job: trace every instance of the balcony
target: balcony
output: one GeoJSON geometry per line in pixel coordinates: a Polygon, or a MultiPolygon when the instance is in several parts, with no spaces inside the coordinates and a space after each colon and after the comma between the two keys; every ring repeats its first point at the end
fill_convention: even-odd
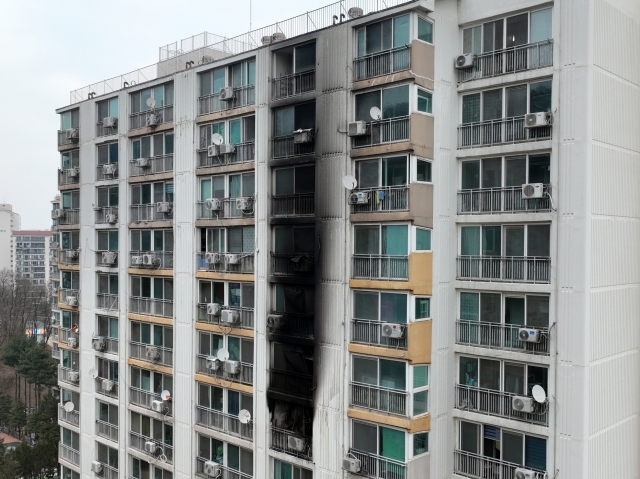
{"type": "Polygon", "coordinates": [[[133,268],[142,269],[150,269],[154,270],[161,269],[173,269],[174,251],[134,251],[130,253],[130,259],[129,266],[133,268]]]}
{"type": "Polygon", "coordinates": [[[284,335],[288,336],[312,339],[314,336],[314,316],[311,314],[304,314],[284,313],[274,312],[271,314],[283,316],[283,320],[279,322],[270,324],[268,318],[267,323],[267,329],[270,334],[277,335],[284,335]]]}
{"type": "Polygon", "coordinates": [[[525,116],[513,117],[459,125],[458,130],[458,149],[507,144],[530,141],[550,140],[552,136],[552,125],[534,128],[525,128],[525,116]]]}
{"type": "Polygon", "coordinates": [[[206,148],[198,150],[198,168],[203,168],[228,165],[239,164],[250,162],[255,160],[255,141],[243,142],[245,143],[234,144],[234,152],[229,154],[225,154],[214,156],[208,156],[208,149],[206,148]]]}
{"type": "Polygon", "coordinates": [[[66,346],[69,342],[69,339],[73,339],[75,340],[76,344],[79,344],[79,336],[78,332],[76,332],[70,329],[62,327],[60,327],[59,330],[60,331],[59,336],[59,342],[65,344],[66,346]]]}
{"type": "Polygon", "coordinates": [[[357,279],[399,280],[408,280],[408,273],[409,255],[399,255],[395,256],[387,255],[352,255],[352,278],[357,279]]]}
{"type": "Polygon", "coordinates": [[[114,125],[105,127],[102,121],[98,121],[96,125],[96,137],[100,137],[114,135],[118,134],[118,125],[117,118],[115,118],[116,121],[114,125]]]}
{"type": "Polygon", "coordinates": [[[552,66],[553,64],[553,39],[538,42],[476,55],[475,62],[472,68],[462,69],[458,70],[458,82],[462,83],[473,80],[497,76],[506,74],[552,66]]]}
{"type": "Polygon", "coordinates": [[[228,254],[220,253],[222,257],[219,262],[215,263],[207,262],[207,255],[212,253],[199,253],[197,256],[197,270],[202,271],[207,271],[221,273],[231,273],[252,274],[254,271],[254,253],[226,253],[228,254]],[[229,261],[229,255],[233,255],[238,262],[230,263],[229,261]]]}
{"type": "Polygon", "coordinates": [[[129,306],[129,312],[134,313],[171,318],[173,317],[173,300],[166,300],[143,297],[130,297],[129,306]]]}
{"type": "Polygon", "coordinates": [[[95,209],[95,224],[111,224],[117,227],[118,215],[118,207],[116,206],[114,207],[100,207],[95,209]]]}
{"type": "Polygon", "coordinates": [[[170,445],[156,441],[147,436],[131,431],[129,432],[129,446],[154,458],[155,459],[159,459],[170,464],[173,464],[173,447],[170,445]],[[156,444],[157,448],[155,453],[149,453],[145,448],[145,442],[153,442],[156,444]]]}
{"type": "MultiPolygon", "coordinates": [[[[240,322],[233,326],[240,328],[253,330],[255,325],[254,318],[254,308],[249,308],[226,306],[221,306],[221,310],[227,310],[238,311],[240,320],[240,322]]],[[[197,308],[198,314],[197,322],[220,325],[223,324],[223,326],[228,327],[228,324],[220,322],[221,314],[213,315],[207,313],[207,303],[199,303],[197,308]]]]}
{"type": "Polygon", "coordinates": [[[272,138],[272,145],[273,151],[272,154],[274,159],[278,159],[298,156],[307,155],[314,155],[315,151],[315,146],[313,136],[313,130],[311,131],[312,137],[311,141],[300,143],[296,143],[294,140],[294,135],[272,138]]]}
{"type": "Polygon", "coordinates": [[[155,115],[157,120],[156,125],[173,122],[173,105],[169,105],[161,108],[155,108],[152,112],[151,110],[132,114],[130,114],[129,121],[129,131],[141,128],[147,127],[147,118],[151,115],[155,115]]]}
{"type": "Polygon", "coordinates": [[[58,261],[59,265],[78,265],[79,263],[80,250],[78,249],[75,250],[71,249],[65,250],[60,250],[58,261]]]}
{"type": "Polygon", "coordinates": [[[77,302],[79,306],[80,295],[79,297],[79,292],[78,290],[68,289],[64,289],[60,288],[59,293],[59,297],[58,301],[61,303],[66,304],[67,302],[68,297],[75,297],[77,301],[77,302]]]}
{"type": "Polygon", "coordinates": [[[95,382],[96,392],[113,398],[118,398],[119,386],[117,381],[110,380],[106,378],[98,377],[95,378],[95,382]],[[111,389],[107,390],[104,386],[107,384],[111,385],[111,389]]]}
{"type": "MultiPolygon", "coordinates": [[[[221,473],[215,478],[220,479],[252,479],[253,476],[246,474],[234,469],[231,469],[225,466],[220,465],[221,473]]],[[[196,474],[199,476],[208,478],[210,476],[204,473],[205,463],[209,460],[201,457],[196,457],[196,474]]]]}
{"type": "Polygon", "coordinates": [[[286,453],[310,461],[312,460],[312,438],[308,436],[302,436],[290,431],[271,426],[271,449],[286,453]],[[289,447],[288,437],[293,437],[301,440],[305,448],[301,451],[289,447]]]}
{"type": "Polygon", "coordinates": [[[79,128],[72,128],[68,130],[58,130],[58,147],[62,146],[73,145],[77,144],[79,141],[79,128]]]}
{"type": "Polygon", "coordinates": [[[105,337],[102,338],[105,340],[105,350],[102,352],[114,354],[118,354],[119,350],[119,345],[118,347],[119,342],[117,338],[105,337]]]}
{"type": "Polygon", "coordinates": [[[273,79],[273,100],[276,100],[290,97],[313,91],[315,90],[315,84],[316,74],[315,70],[285,75],[273,79]]]}
{"type": "Polygon", "coordinates": [[[168,211],[159,211],[166,203],[152,203],[150,204],[132,205],[130,208],[130,212],[131,216],[130,221],[134,223],[156,221],[172,221],[173,207],[173,203],[169,203],[168,211]]]}
{"type": "Polygon", "coordinates": [[[119,295],[115,294],[97,293],[96,298],[96,308],[102,309],[108,311],[118,311],[119,307],[119,295]]]}
{"type": "Polygon", "coordinates": [[[271,200],[271,217],[288,217],[313,216],[315,212],[315,193],[309,193],[307,194],[297,194],[281,196],[273,196],[271,200]]]}
{"type": "Polygon", "coordinates": [[[224,101],[220,100],[219,93],[220,92],[198,98],[198,115],[203,115],[220,111],[251,105],[255,104],[255,85],[245,85],[247,86],[233,88],[234,95],[232,99],[224,101]]]}
{"type": "Polygon", "coordinates": [[[524,353],[542,355],[549,355],[549,329],[532,326],[472,321],[458,320],[456,323],[456,343],[460,344],[487,348],[492,349],[509,350],[524,353]],[[520,328],[535,329],[540,330],[540,338],[539,342],[524,342],[519,340],[518,336],[520,328]]]}
{"type": "Polygon", "coordinates": [[[315,259],[313,254],[278,253],[271,252],[271,273],[276,276],[311,276],[314,274],[315,266],[315,259]]]}
{"type": "Polygon", "coordinates": [[[58,409],[58,420],[65,422],[79,428],[79,411],[73,411],[69,412],[65,410],[62,404],[59,404],[58,409]]]}
{"type": "Polygon", "coordinates": [[[173,366],[173,349],[129,341],[130,358],[139,359],[166,366],[171,367],[173,366]],[[151,356],[147,355],[147,348],[153,348],[154,350],[151,356]]]}
{"type": "Polygon", "coordinates": [[[309,399],[313,398],[314,384],[314,380],[313,376],[297,373],[272,369],[270,372],[269,390],[292,396],[296,396],[309,399]]]}
{"type": "Polygon", "coordinates": [[[72,380],[71,375],[79,374],[78,370],[73,370],[62,366],[58,366],[58,380],[76,387],[79,387],[79,380],[72,380]]]}
{"type": "Polygon", "coordinates": [[[351,147],[355,149],[368,147],[372,146],[409,140],[410,136],[410,116],[367,122],[367,134],[351,137],[352,142],[351,147]]]}
{"type": "Polygon", "coordinates": [[[353,67],[354,81],[357,81],[393,73],[411,69],[411,48],[409,44],[404,46],[356,58],[353,62],[353,67]]]}
{"type": "Polygon", "coordinates": [[[107,164],[103,164],[97,165],[96,172],[96,181],[106,181],[118,179],[119,176],[118,171],[119,163],[109,163],[107,164]]]}
{"type": "Polygon", "coordinates": [[[221,210],[211,210],[207,208],[206,201],[197,201],[197,219],[216,220],[222,219],[245,218],[254,218],[255,202],[254,197],[244,197],[242,198],[221,198],[221,210]],[[242,209],[238,208],[238,200],[241,200],[247,204],[247,209],[242,209]]]}
{"type": "Polygon", "coordinates": [[[458,256],[457,261],[457,279],[466,280],[501,282],[546,283],[550,283],[551,275],[550,257],[524,257],[458,256]]]}
{"type": "Polygon", "coordinates": [[[59,458],[64,460],[77,466],[79,466],[80,458],[80,452],[60,442],[59,445],[59,458]]]}
{"type": "Polygon", "coordinates": [[[153,401],[162,401],[166,410],[166,415],[172,416],[172,403],[169,401],[163,401],[161,397],[160,393],[156,393],[148,391],[133,387],[129,387],[130,395],[129,401],[133,404],[143,407],[147,409],[152,410],[152,405],[153,401]]]}
{"type": "Polygon", "coordinates": [[[535,403],[535,412],[531,413],[525,413],[513,409],[512,404],[513,397],[518,396],[525,396],[511,393],[457,384],[456,388],[455,407],[462,410],[471,411],[493,416],[517,420],[525,422],[544,426],[548,426],[548,416],[546,404],[535,403]]]}
{"type": "Polygon", "coordinates": [[[99,420],[96,420],[96,435],[109,439],[116,442],[118,441],[118,426],[110,423],[99,420]]]}
{"type": "Polygon", "coordinates": [[[102,475],[105,479],[119,479],[119,473],[118,469],[108,465],[109,464],[102,463],[103,470],[102,475]]]}
{"type": "Polygon", "coordinates": [[[552,207],[550,195],[551,191],[551,186],[547,184],[543,186],[543,194],[544,198],[534,199],[523,199],[522,194],[522,186],[515,186],[499,188],[487,188],[467,190],[461,190],[457,192],[458,204],[458,214],[483,214],[506,213],[539,212],[544,212],[551,211],[552,207]]]}
{"type": "Polygon", "coordinates": [[[111,268],[116,268],[118,265],[118,257],[119,255],[117,251],[96,251],[96,266],[111,268]]]}
{"type": "Polygon", "coordinates": [[[349,454],[360,460],[361,468],[358,474],[367,477],[373,478],[404,479],[407,477],[407,467],[406,463],[351,448],[349,454]]]}
{"type": "MultiPolygon", "coordinates": [[[[390,338],[382,336],[381,332],[383,323],[379,321],[374,321],[358,319],[351,319],[351,342],[404,350],[408,349],[407,333],[403,331],[403,337],[399,338],[390,338]]],[[[405,330],[407,330],[407,324],[404,325],[405,330]]]]}
{"type": "Polygon", "coordinates": [[[173,172],[174,168],[174,154],[169,154],[167,155],[162,155],[141,159],[147,161],[130,160],[129,165],[129,176],[132,177],[146,176],[160,173],[173,172]]]}
{"type": "Polygon", "coordinates": [[[67,169],[58,169],[58,186],[71,185],[79,183],[79,177],[80,171],[78,167],[67,169]]]}
{"type": "Polygon", "coordinates": [[[235,375],[219,370],[217,371],[207,368],[207,359],[209,356],[198,354],[196,357],[196,372],[202,374],[217,378],[223,379],[250,385],[253,385],[253,364],[240,362],[240,373],[235,375]]]}
{"type": "Polygon", "coordinates": [[[201,406],[197,406],[196,423],[203,426],[251,441],[253,440],[253,420],[246,424],[242,424],[236,415],[232,415],[225,413],[201,406]]]}
{"type": "MultiPolygon", "coordinates": [[[[53,359],[60,360],[61,354],[59,349],[57,348],[52,348],[51,354],[53,359]]],[[[56,339],[52,342],[57,343],[57,335],[56,338],[56,339]]]]}
{"type": "Polygon", "coordinates": [[[362,213],[370,213],[400,211],[409,211],[409,197],[410,190],[409,186],[394,186],[392,187],[386,187],[366,189],[356,189],[353,193],[365,193],[366,199],[365,203],[352,204],[351,209],[351,214],[362,213]]]}
{"type": "Polygon", "coordinates": [[[351,393],[350,406],[359,407],[391,414],[406,416],[408,411],[407,407],[408,399],[408,393],[405,391],[396,390],[383,387],[366,384],[351,382],[350,385],[351,393]]]}
{"type": "Polygon", "coordinates": [[[62,226],[79,225],[79,216],[80,212],[78,208],[74,209],[62,209],[62,216],[57,219],[58,225],[62,226]]]}
{"type": "MultiPolygon", "coordinates": [[[[523,466],[480,455],[459,450],[454,450],[454,473],[463,476],[473,478],[499,478],[510,479],[515,478],[515,474],[516,468],[521,468],[523,466]]],[[[525,468],[529,470],[532,470],[534,474],[530,479],[546,479],[548,476],[545,471],[534,469],[530,467],[525,468]]]]}

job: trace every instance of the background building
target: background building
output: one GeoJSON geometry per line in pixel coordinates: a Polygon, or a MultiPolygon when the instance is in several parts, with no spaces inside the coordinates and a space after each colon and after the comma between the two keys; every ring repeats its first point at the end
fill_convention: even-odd
{"type": "Polygon", "coordinates": [[[52,232],[48,230],[15,230],[13,233],[13,244],[14,272],[18,277],[31,280],[33,284],[45,286],[49,284],[50,272],[50,239],[52,232]]]}
{"type": "Polygon", "coordinates": [[[7,269],[13,271],[14,269],[13,244],[12,231],[21,229],[21,218],[19,214],[13,212],[11,204],[0,204],[0,270],[7,269]]]}

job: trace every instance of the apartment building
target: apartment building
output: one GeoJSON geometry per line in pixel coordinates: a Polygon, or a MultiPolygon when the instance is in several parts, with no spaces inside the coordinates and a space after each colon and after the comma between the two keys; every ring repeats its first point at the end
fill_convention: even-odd
{"type": "Polygon", "coordinates": [[[476,478],[633,477],[638,474],[637,368],[638,258],[631,246],[638,226],[637,194],[624,202],[619,195],[638,173],[639,148],[632,111],[640,102],[638,68],[626,52],[640,40],[640,10],[630,2],[590,0],[579,5],[520,0],[499,4],[488,0],[342,1],[230,40],[206,33],[160,50],[160,63],[71,92],[71,104],[59,109],[60,199],[53,209],[59,245],[60,460],[62,477],[202,478],[476,478]]]}
{"type": "Polygon", "coordinates": [[[9,269],[7,270],[14,271],[15,266],[14,247],[14,239],[12,235],[13,231],[21,229],[21,216],[13,211],[12,205],[8,204],[0,204],[0,270],[9,269]]]}
{"type": "Polygon", "coordinates": [[[52,232],[48,230],[16,230],[12,232],[13,236],[12,241],[13,247],[12,251],[14,259],[14,272],[19,278],[28,279],[35,285],[45,286],[49,283],[50,265],[50,254],[49,249],[52,232]]]}

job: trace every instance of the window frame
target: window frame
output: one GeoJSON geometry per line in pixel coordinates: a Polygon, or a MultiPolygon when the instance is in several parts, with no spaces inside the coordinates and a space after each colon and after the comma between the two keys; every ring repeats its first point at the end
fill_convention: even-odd
{"type": "Polygon", "coordinates": [[[424,15],[416,14],[415,17],[415,37],[410,37],[414,40],[417,40],[429,45],[433,45],[435,44],[434,40],[435,36],[435,24],[434,20],[424,15]],[[419,25],[420,19],[427,23],[431,25],[431,37],[432,41],[431,42],[419,38],[419,25]]]}
{"type": "Polygon", "coordinates": [[[141,158],[148,158],[152,159],[164,157],[173,156],[175,151],[175,135],[173,130],[156,132],[138,137],[132,138],[131,143],[132,161],[141,158]],[[154,137],[162,135],[162,153],[158,154],[155,151],[155,144],[154,137]],[[142,141],[147,138],[149,138],[149,156],[142,156],[142,141]],[[167,138],[172,137],[171,143],[172,145],[172,151],[169,153],[166,152],[167,148],[167,138]],[[137,154],[135,145],[138,145],[137,150],[137,154]]]}
{"type": "Polygon", "coordinates": [[[395,19],[405,16],[409,17],[408,43],[405,45],[411,45],[412,40],[418,36],[413,34],[417,32],[417,24],[413,25],[414,21],[411,20],[413,16],[411,12],[408,12],[384,18],[377,21],[361,25],[354,29],[354,42],[356,59],[361,58],[371,55],[379,54],[390,51],[397,48],[400,48],[404,45],[394,46],[393,42],[395,30],[395,19]],[[391,42],[391,47],[387,49],[382,48],[376,52],[366,53],[366,31],[368,26],[382,23],[390,20],[392,28],[390,36],[391,42]],[[362,55],[359,54],[359,36],[360,32],[363,32],[363,40],[364,50],[362,55]]]}
{"type": "Polygon", "coordinates": [[[479,227],[479,253],[478,257],[513,258],[523,258],[534,257],[529,255],[528,234],[529,227],[535,226],[549,226],[549,256],[541,256],[538,258],[551,258],[552,250],[551,251],[552,239],[552,224],[548,222],[537,222],[533,223],[499,223],[495,224],[489,223],[461,223],[458,227],[458,252],[457,256],[477,256],[475,255],[462,255],[462,232],[463,228],[468,228],[479,227]],[[510,228],[518,228],[520,227],[524,228],[523,239],[523,244],[524,256],[506,256],[506,250],[507,245],[506,236],[506,230],[510,228]],[[482,232],[485,227],[500,227],[500,255],[483,255],[483,236],[482,232]]]}
{"type": "Polygon", "coordinates": [[[173,106],[175,101],[175,93],[173,81],[170,81],[131,92],[129,102],[130,100],[131,114],[141,114],[146,112],[171,106],[173,106]],[[143,93],[150,92],[149,97],[155,99],[155,89],[162,87],[162,95],[163,105],[156,105],[152,108],[148,107],[145,102],[142,101],[143,93]],[[172,103],[166,103],[167,95],[167,87],[170,86],[172,103]],[[136,97],[139,101],[137,106],[134,104],[136,97]]]}
{"type": "Polygon", "coordinates": [[[353,99],[353,115],[354,121],[357,117],[357,97],[364,94],[379,92],[379,100],[381,115],[380,119],[369,118],[361,121],[370,122],[378,122],[387,120],[391,120],[399,118],[403,118],[417,112],[418,108],[414,108],[414,104],[417,107],[417,87],[415,84],[406,82],[400,82],[384,86],[369,89],[355,93],[353,99]],[[408,107],[408,111],[407,115],[404,115],[392,117],[384,117],[384,110],[382,91],[403,87],[408,86],[408,95],[407,99],[408,107]]]}
{"type": "Polygon", "coordinates": [[[489,156],[471,159],[461,159],[458,163],[458,191],[471,191],[479,189],[502,188],[508,188],[511,186],[506,186],[507,172],[507,161],[525,157],[525,165],[526,183],[530,183],[530,161],[531,157],[539,157],[549,155],[549,184],[551,184],[551,175],[552,151],[544,151],[535,153],[523,152],[520,154],[507,155],[489,156]],[[501,159],[501,185],[496,187],[483,187],[484,160],[491,160],[494,159],[501,159]],[[463,164],[472,162],[479,162],[479,188],[463,189],[463,164]]]}
{"type": "Polygon", "coordinates": [[[97,124],[102,124],[105,117],[99,117],[100,105],[106,103],[108,113],[106,117],[111,117],[118,118],[119,110],[118,100],[118,96],[116,96],[111,98],[100,101],[95,104],[97,120],[97,124]],[[115,99],[116,105],[116,115],[112,114],[112,103],[115,99]]]}

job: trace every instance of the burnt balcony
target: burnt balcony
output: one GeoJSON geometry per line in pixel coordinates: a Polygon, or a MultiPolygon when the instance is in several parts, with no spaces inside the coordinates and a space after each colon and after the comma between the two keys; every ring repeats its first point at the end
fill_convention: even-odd
{"type": "Polygon", "coordinates": [[[67,384],[77,387],[79,387],[79,371],[68,368],[62,366],[58,366],[58,380],[67,384]],[[76,377],[78,378],[76,381],[76,377]]]}
{"type": "Polygon", "coordinates": [[[149,456],[155,460],[160,457],[162,457],[164,461],[170,464],[173,464],[173,449],[172,445],[157,441],[147,436],[131,431],[129,433],[129,446],[149,456]],[[156,444],[156,450],[152,453],[146,450],[145,443],[148,442],[152,442],[156,444]]]}
{"type": "Polygon", "coordinates": [[[231,273],[252,274],[254,271],[254,253],[199,253],[197,256],[197,270],[202,271],[206,271],[222,273],[231,273]]]}
{"type": "Polygon", "coordinates": [[[130,341],[129,344],[129,356],[132,358],[139,359],[161,365],[171,367],[173,366],[173,349],[130,341]]]}
{"type": "Polygon", "coordinates": [[[173,172],[174,168],[174,154],[169,154],[165,155],[160,155],[148,158],[141,158],[129,161],[129,176],[132,177],[146,176],[160,173],[173,172]]]}
{"type": "Polygon", "coordinates": [[[116,268],[118,265],[118,259],[119,255],[117,251],[96,251],[95,254],[96,262],[96,266],[106,267],[111,268],[116,268]]]}
{"type": "Polygon", "coordinates": [[[551,279],[550,257],[511,257],[489,256],[458,256],[457,261],[457,279],[479,281],[537,283],[550,283],[551,279]]]}
{"type": "Polygon", "coordinates": [[[62,146],[73,145],[77,144],[79,141],[79,128],[71,128],[67,130],[58,130],[58,147],[62,146]]]}
{"type": "Polygon", "coordinates": [[[65,410],[62,404],[59,404],[58,409],[58,420],[73,425],[71,426],[79,427],[79,415],[80,415],[79,411],[74,411],[76,410],[70,412],[65,410]]]}
{"type": "Polygon", "coordinates": [[[97,293],[96,298],[96,308],[98,308],[107,311],[117,312],[119,309],[119,297],[117,294],[97,293]]]}
{"type": "Polygon", "coordinates": [[[221,219],[250,218],[254,217],[255,205],[255,199],[252,197],[243,197],[239,198],[214,198],[210,200],[202,201],[197,201],[197,219],[211,219],[216,220],[221,219]]]}
{"type": "Polygon", "coordinates": [[[271,426],[271,443],[270,448],[303,459],[310,461],[312,460],[312,438],[309,436],[304,436],[291,431],[271,426]],[[299,445],[301,450],[297,448],[290,447],[290,443],[289,438],[294,438],[299,445]]]}
{"type": "Polygon", "coordinates": [[[305,194],[297,194],[278,196],[273,196],[271,200],[271,217],[288,217],[311,216],[315,215],[315,193],[307,193],[305,194]]]}
{"type": "Polygon", "coordinates": [[[409,255],[369,255],[359,254],[352,256],[352,278],[357,279],[397,280],[408,280],[409,255]]]}
{"type": "Polygon", "coordinates": [[[372,453],[360,451],[356,449],[350,448],[348,453],[360,461],[361,467],[358,475],[369,477],[373,479],[381,478],[394,479],[405,479],[407,476],[407,463],[376,455],[372,453]]]}
{"type": "MultiPolygon", "coordinates": [[[[454,473],[461,476],[472,478],[516,478],[515,473],[517,468],[522,468],[523,466],[493,458],[455,449],[454,454],[454,473]]],[[[532,479],[546,479],[548,476],[546,472],[527,466],[525,469],[533,471],[533,476],[528,476],[532,479]]]]}
{"type": "Polygon", "coordinates": [[[496,188],[487,188],[463,190],[459,190],[457,194],[458,203],[457,214],[483,214],[506,213],[539,212],[548,212],[552,210],[551,197],[551,185],[545,184],[543,187],[543,198],[529,199],[523,199],[522,190],[522,186],[515,186],[496,188]]]}
{"type": "Polygon", "coordinates": [[[160,203],[155,203],[136,205],[132,205],[130,208],[130,212],[131,216],[130,221],[135,223],[157,221],[172,221],[173,215],[173,203],[169,202],[158,202],[160,203]]]}
{"type": "Polygon", "coordinates": [[[410,136],[410,116],[401,117],[374,121],[366,123],[367,127],[367,133],[363,135],[353,136],[351,139],[351,147],[355,149],[396,142],[405,141],[409,140],[410,136]]]}
{"type": "MultiPolygon", "coordinates": [[[[218,476],[215,477],[218,479],[251,479],[254,477],[235,469],[220,465],[220,472],[218,476]]],[[[205,473],[205,463],[210,460],[200,457],[196,457],[196,476],[208,478],[211,477],[205,473]]]]}
{"type": "Polygon", "coordinates": [[[371,54],[356,58],[353,62],[353,69],[354,81],[386,75],[397,72],[411,69],[411,48],[409,44],[399,47],[371,54]]]}
{"type": "Polygon", "coordinates": [[[314,129],[310,129],[308,130],[302,130],[302,134],[307,136],[308,138],[304,139],[304,143],[299,141],[295,133],[289,136],[276,137],[272,139],[273,159],[279,159],[307,155],[314,155],[315,151],[314,134],[314,129]]]}
{"type": "Polygon", "coordinates": [[[133,387],[129,387],[129,401],[133,404],[147,409],[152,411],[152,405],[154,401],[158,401],[163,402],[166,413],[167,416],[172,416],[172,405],[171,401],[163,401],[159,392],[157,393],[133,387]]]}
{"type": "Polygon", "coordinates": [[[60,250],[59,258],[58,261],[59,265],[79,265],[80,251],[79,249],[68,249],[66,250],[60,250]]]}
{"type": "Polygon", "coordinates": [[[71,447],[64,444],[61,441],[59,444],[59,458],[72,464],[79,466],[80,460],[80,453],[76,450],[71,447]]]}
{"type": "Polygon", "coordinates": [[[407,211],[411,208],[409,203],[410,195],[410,189],[408,185],[403,186],[396,186],[362,189],[357,189],[353,191],[352,195],[358,195],[358,201],[350,200],[351,204],[351,213],[371,213],[401,211],[407,211]]]}
{"type": "Polygon", "coordinates": [[[458,127],[458,149],[470,148],[533,141],[548,140],[552,138],[552,125],[543,126],[532,128],[525,128],[525,115],[522,116],[485,121],[473,123],[463,124],[458,127]]]}
{"type": "Polygon", "coordinates": [[[283,75],[273,79],[273,90],[272,99],[275,100],[291,97],[315,90],[315,86],[316,74],[315,70],[311,70],[303,72],[283,75]]]}
{"type": "Polygon", "coordinates": [[[129,266],[133,268],[146,269],[151,269],[155,270],[160,269],[173,269],[174,263],[174,251],[132,251],[130,254],[129,266]]]}
{"type": "Polygon", "coordinates": [[[167,300],[144,297],[130,297],[129,304],[129,312],[134,313],[171,318],[173,317],[173,300],[167,300]]]}
{"type": "Polygon", "coordinates": [[[539,355],[549,355],[549,327],[541,327],[465,320],[458,320],[456,323],[456,344],[475,346],[492,349],[506,350],[539,355]],[[520,341],[519,337],[520,328],[535,329],[539,331],[539,342],[520,341]]]}
{"type": "Polygon", "coordinates": [[[272,335],[281,335],[302,338],[313,339],[314,335],[314,316],[311,314],[301,314],[278,312],[274,312],[267,317],[267,331],[272,335]]]}
{"type": "Polygon", "coordinates": [[[219,370],[210,369],[208,366],[207,361],[210,357],[199,353],[196,357],[196,372],[198,373],[207,375],[212,377],[241,383],[251,385],[253,385],[253,372],[254,368],[253,364],[240,362],[240,371],[238,374],[234,374],[224,371],[224,364],[220,364],[219,370]]]}
{"type": "Polygon", "coordinates": [[[253,440],[253,420],[246,424],[241,423],[237,415],[233,415],[201,406],[197,406],[196,413],[196,423],[205,427],[222,432],[251,441],[253,440]]]}
{"type": "Polygon", "coordinates": [[[271,273],[275,276],[313,276],[315,269],[315,258],[313,254],[287,253],[275,253],[271,252],[271,273]]]}
{"type": "Polygon", "coordinates": [[[204,96],[198,98],[198,115],[203,115],[220,111],[251,105],[255,104],[255,85],[245,85],[247,86],[233,88],[233,96],[229,99],[221,101],[219,92],[204,96]]]}
{"type": "Polygon", "coordinates": [[[119,387],[118,382],[97,376],[95,379],[95,389],[97,393],[105,395],[114,398],[118,398],[119,387]]]}
{"type": "MultiPolygon", "coordinates": [[[[238,322],[232,326],[234,327],[253,330],[255,325],[254,316],[254,309],[250,308],[238,307],[221,305],[219,310],[227,310],[236,311],[238,314],[238,322]]],[[[227,323],[221,323],[221,313],[214,315],[207,312],[207,303],[199,303],[197,308],[198,314],[197,321],[210,324],[222,325],[226,327],[231,326],[227,323]]]]}
{"type": "Polygon", "coordinates": [[[498,76],[518,72],[553,66],[553,39],[548,39],[543,41],[517,46],[476,55],[474,62],[472,67],[458,70],[458,82],[462,83],[473,80],[498,76]]]}
{"type": "Polygon", "coordinates": [[[270,369],[270,373],[269,390],[288,395],[309,399],[313,398],[314,384],[314,380],[313,376],[294,372],[270,369]]]}
{"type": "Polygon", "coordinates": [[[95,208],[95,224],[112,224],[116,227],[118,220],[118,209],[117,205],[112,207],[103,207],[95,208]]]}
{"type": "Polygon", "coordinates": [[[101,420],[96,420],[96,435],[102,437],[109,439],[113,441],[118,442],[118,426],[101,420]]]}
{"type": "Polygon", "coordinates": [[[105,181],[118,179],[119,175],[118,171],[119,169],[119,163],[107,163],[103,164],[97,165],[96,170],[96,181],[105,181]]]}
{"type": "Polygon", "coordinates": [[[75,167],[67,169],[58,169],[58,186],[62,186],[69,185],[79,184],[79,179],[80,171],[79,167],[75,167]]]}
{"type": "Polygon", "coordinates": [[[173,122],[173,105],[170,105],[152,110],[130,114],[129,119],[129,129],[130,131],[135,129],[144,128],[152,124],[155,126],[165,123],[169,123],[173,122]]]}
{"type": "Polygon", "coordinates": [[[79,218],[80,210],[77,208],[73,209],[64,209],[60,210],[62,215],[57,219],[59,226],[79,225],[79,218]]]}
{"type": "Polygon", "coordinates": [[[383,322],[359,319],[351,319],[351,342],[376,346],[381,346],[396,349],[400,349],[404,350],[408,349],[407,330],[407,324],[401,325],[404,329],[402,338],[391,338],[382,336],[382,326],[383,322]]]}

